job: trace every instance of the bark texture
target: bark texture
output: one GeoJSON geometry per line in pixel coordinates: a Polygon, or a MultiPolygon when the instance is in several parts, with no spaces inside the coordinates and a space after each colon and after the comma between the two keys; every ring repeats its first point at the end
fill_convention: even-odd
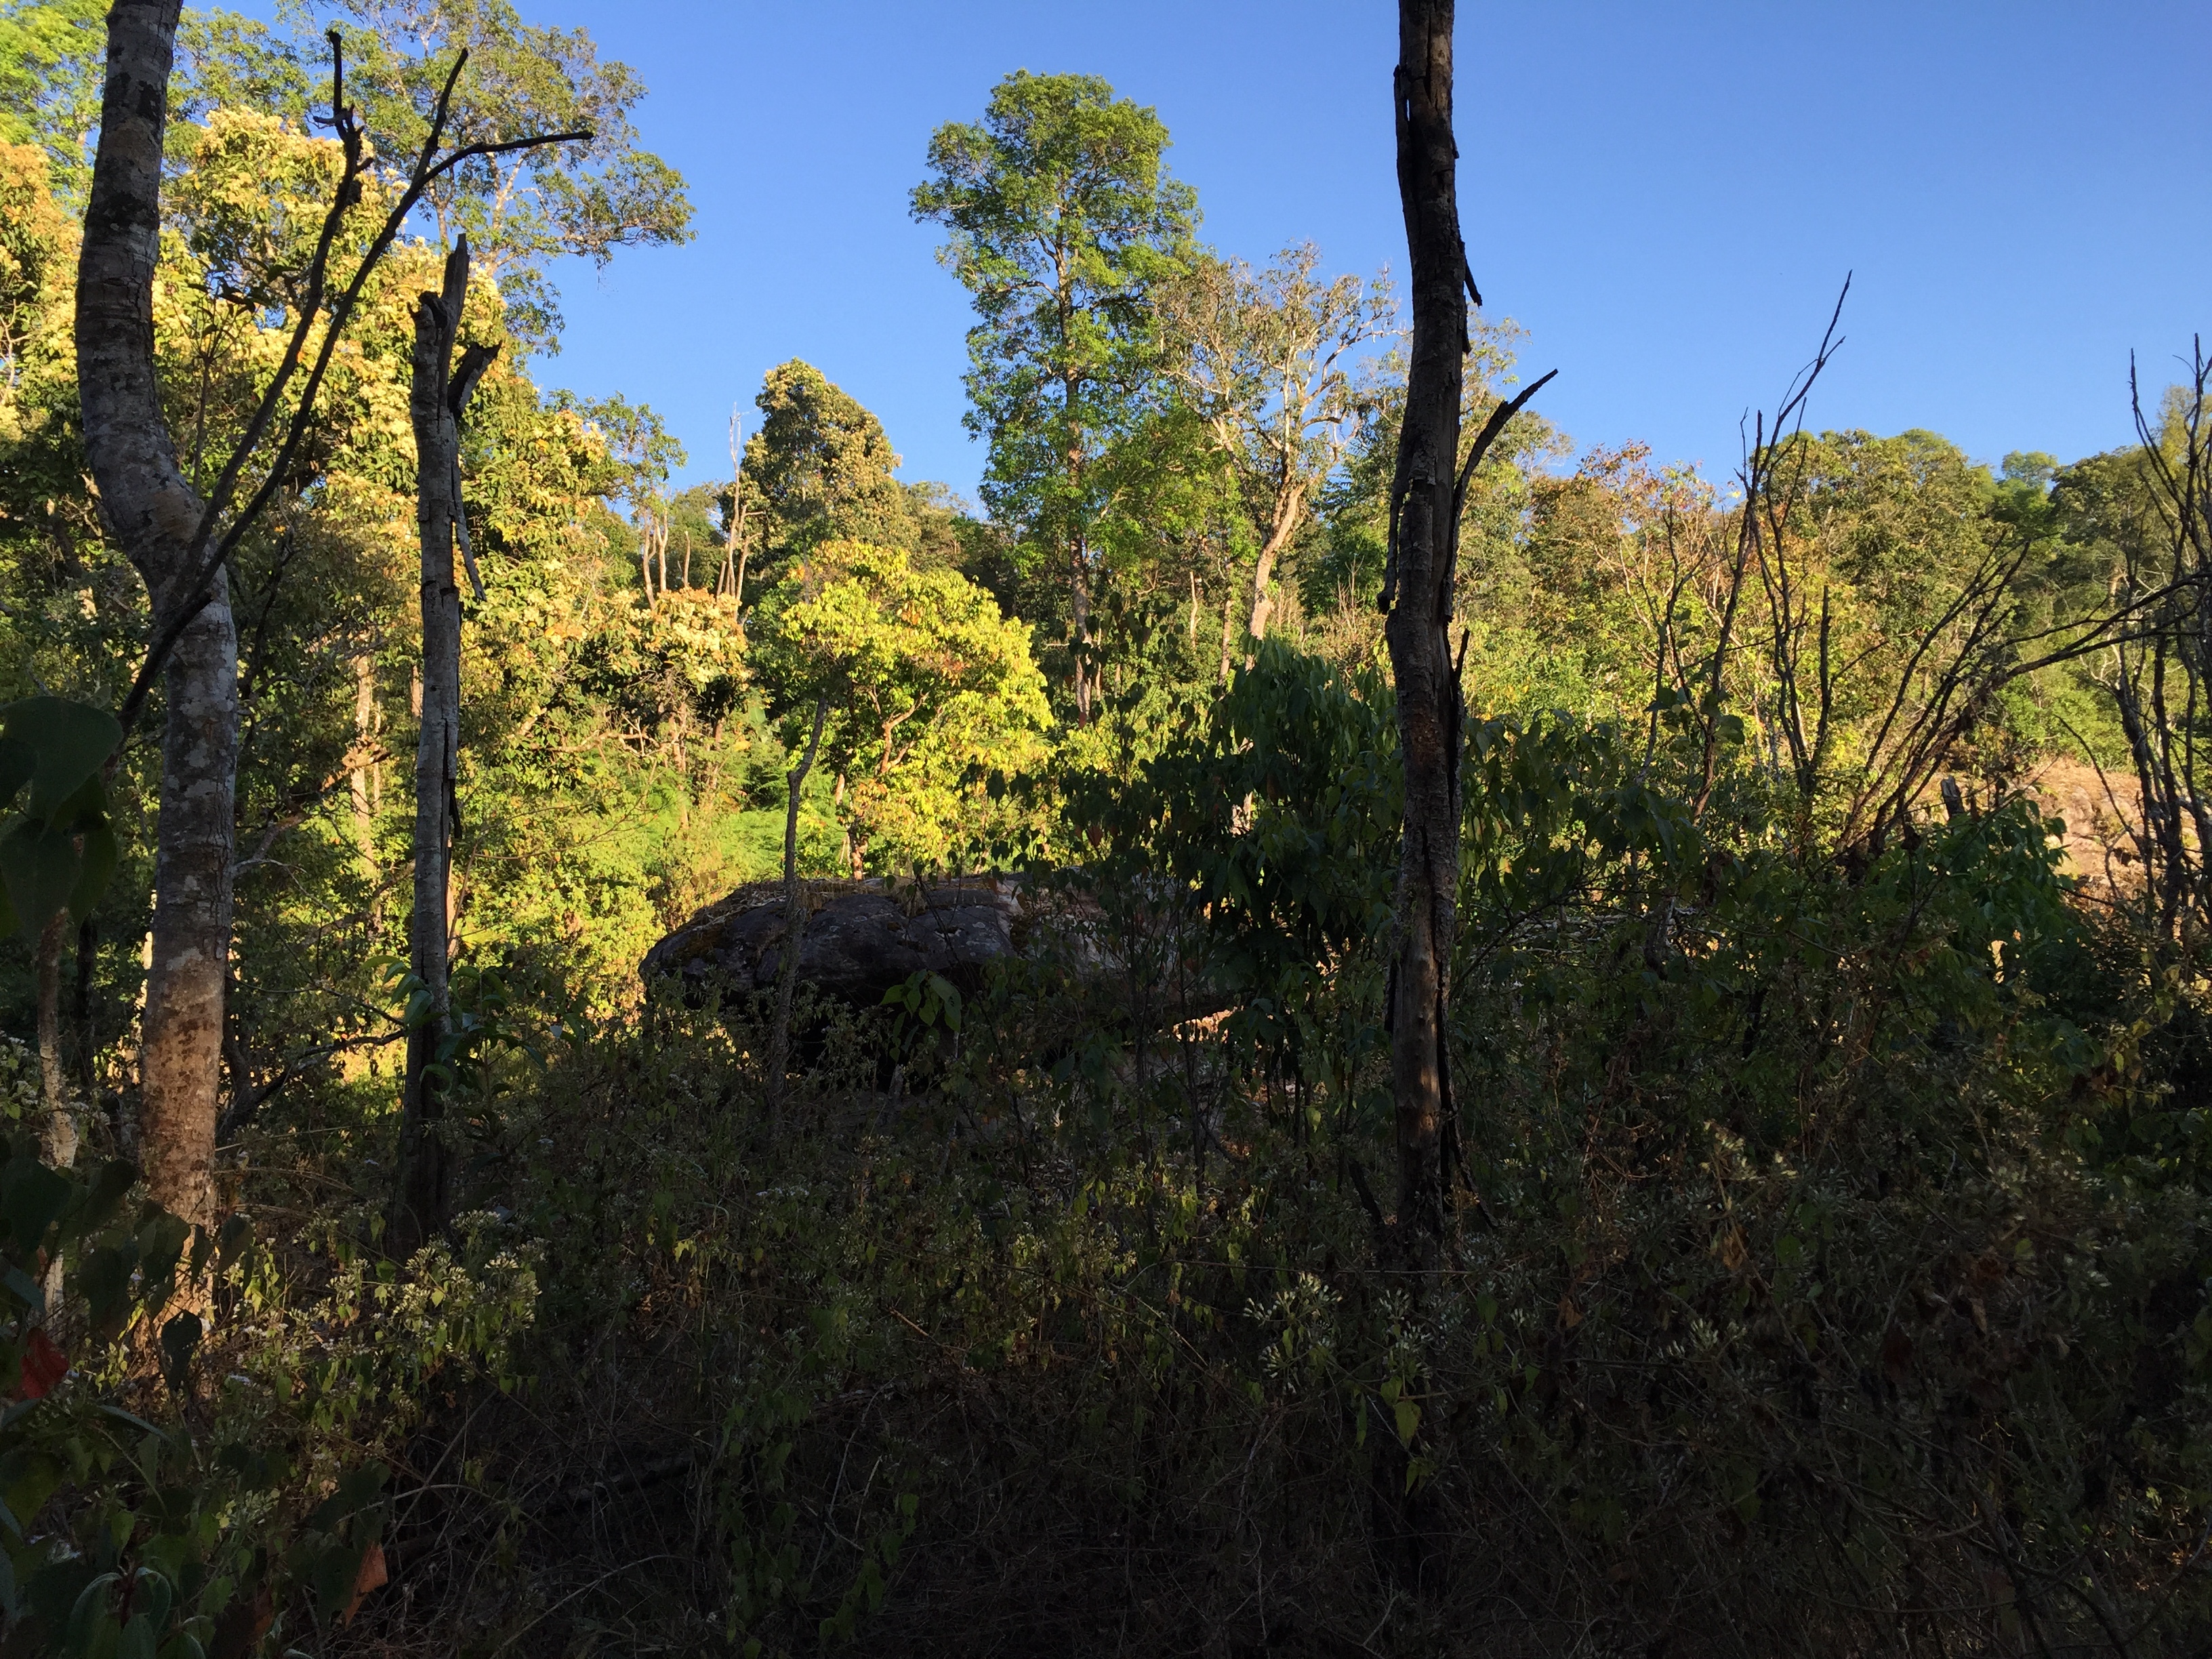
{"type": "MultiPolygon", "coordinates": [[[[152,293],[160,232],[160,188],[166,107],[179,9],[178,0],[118,0],[110,13],[101,129],[82,246],[75,317],[84,446],[107,526],[146,583],[156,617],[178,616],[191,602],[204,504],[182,472],[161,410],[155,368],[152,293]]],[[[140,1055],[140,1131],[149,1194],[175,1213],[203,1224],[215,1218],[212,1173],[232,908],[238,713],[236,635],[224,576],[218,569],[207,580],[213,595],[185,630],[162,672],[166,702],[155,910],[140,1055]]]]}
{"type": "Polygon", "coordinates": [[[1249,624],[1249,635],[1255,641],[1264,641],[1273,606],[1273,585],[1276,564],[1302,522],[1307,490],[1304,482],[1279,481],[1267,537],[1262,545],[1255,568],[1252,605],[1249,624]]]}
{"type": "Polygon", "coordinates": [[[36,1030],[46,1120],[41,1132],[41,1152],[47,1161],[63,1168],[74,1164],[78,1139],[62,1056],[59,999],[61,945],[70,919],[65,909],[51,918],[40,934],[36,951],[37,1000],[36,1030]]]}
{"type": "Polygon", "coordinates": [[[420,721],[416,761],[410,963],[427,1009],[410,1030],[398,1175],[386,1240],[395,1254],[409,1254],[445,1226],[452,1202],[451,1158],[439,1129],[445,1115],[446,1081],[437,1068],[450,1028],[451,897],[453,842],[459,823],[457,792],[460,676],[461,605],[456,554],[467,549],[459,464],[460,414],[489,355],[472,346],[456,373],[452,356],[467,289],[469,253],[463,238],[446,262],[441,294],[422,294],[416,307],[410,410],[416,443],[422,641],[420,721]]]}
{"type": "Polygon", "coordinates": [[[1386,635],[1395,675],[1405,787],[1405,817],[1396,914],[1397,936],[1390,1011],[1400,1234],[1409,1244],[1442,1231],[1445,1126],[1451,1112],[1444,1022],[1458,870],[1462,700],[1449,637],[1455,571],[1460,410],[1467,337],[1467,267],[1455,201],[1455,146],[1452,132],[1453,0],[1400,0],[1401,58],[1395,82],[1399,181],[1409,245],[1413,325],[1407,392],[1393,494],[1391,567],[1385,580],[1386,635]]]}

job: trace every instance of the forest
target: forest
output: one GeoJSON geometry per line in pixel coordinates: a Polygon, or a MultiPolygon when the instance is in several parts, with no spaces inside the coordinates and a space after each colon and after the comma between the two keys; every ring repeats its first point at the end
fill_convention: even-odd
{"type": "Polygon", "coordinates": [[[1731,477],[1567,438],[1498,295],[1454,131],[1453,0],[1398,0],[1393,88],[1404,264],[1349,274],[1304,242],[1257,266],[1209,246],[1162,116],[1092,76],[1013,70],[916,147],[908,210],[971,304],[966,422],[986,460],[978,501],[902,477],[896,433],[803,358],[769,369],[703,482],[653,409],[559,390],[562,262],[685,243],[694,212],[631,69],[502,0],[286,0],[266,16],[150,0],[0,1],[0,1653],[118,1659],[538,1655],[2033,1656],[2212,1654],[2212,818],[2195,750],[2212,732],[2212,367],[2191,340],[2147,343],[2126,447],[1981,464],[1936,433],[1826,429],[1819,394],[1852,301],[1844,274],[1754,408],[1731,477]]]}

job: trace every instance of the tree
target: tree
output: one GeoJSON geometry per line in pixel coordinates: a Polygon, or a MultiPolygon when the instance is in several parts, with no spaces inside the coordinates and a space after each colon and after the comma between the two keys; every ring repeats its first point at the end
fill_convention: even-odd
{"type": "Polygon", "coordinates": [[[407,160],[422,151],[454,56],[466,50],[471,70],[443,110],[444,140],[459,148],[495,145],[520,132],[580,132],[581,143],[479,153],[444,173],[424,192],[418,228],[443,250],[465,234],[480,279],[501,293],[510,328],[533,349],[557,352],[560,318],[549,268],[559,257],[582,256],[603,264],[617,247],[688,240],[691,210],[680,175],[639,143],[629,114],[646,90],[633,70],[620,62],[602,62],[588,33],[525,25],[508,0],[283,0],[282,33],[233,13],[215,13],[194,26],[189,108],[241,105],[280,112],[304,127],[314,94],[326,28],[338,33],[348,59],[348,84],[371,145],[374,173],[391,185],[404,178],[407,160]]]}
{"type": "Polygon", "coordinates": [[[226,577],[219,563],[202,575],[209,509],[182,471],[163,414],[154,357],[153,285],[161,234],[160,192],[167,101],[179,9],[176,0],[120,0],[109,15],[109,73],[79,271],[76,329],[85,444],[106,521],[145,580],[157,617],[185,619],[168,657],[155,913],[141,1049],[141,1121],[149,1190],[173,1211],[198,1223],[213,1218],[211,1167],[231,915],[234,808],[238,733],[237,640],[226,577]]]}
{"type": "Polygon", "coordinates": [[[163,405],[154,322],[167,110],[179,9],[171,0],[121,0],[108,15],[108,71],[79,264],[75,333],[83,440],[106,525],[142,576],[153,603],[153,642],[118,714],[127,732],[161,676],[166,697],[155,909],[140,1056],[141,1116],[149,1189],[158,1201],[198,1224],[213,1218],[212,1164],[231,940],[240,663],[225,565],[281,492],[299,489],[302,451],[337,343],[379,264],[428,191],[449,173],[483,156],[589,137],[581,131],[479,142],[445,153],[445,117],[467,55],[458,55],[446,76],[416,162],[365,246],[346,237],[349,211],[366,199],[370,150],[343,90],[343,55],[334,52],[331,124],[337,134],[342,168],[310,255],[281,293],[286,313],[281,354],[224,461],[204,491],[181,465],[163,405]],[[350,255],[350,280],[334,281],[334,256],[350,255]]]}
{"type": "Polygon", "coordinates": [[[1061,563],[1067,582],[1068,676],[1079,721],[1089,722],[1099,679],[1092,639],[1095,522],[1110,504],[1098,477],[1100,457],[1133,425],[1150,385],[1156,356],[1149,300],[1153,286],[1184,266],[1197,214],[1194,192],[1163,167],[1168,133],[1153,110],[1117,98],[1098,77],[1033,75],[1021,70],[998,83],[981,125],[947,124],[933,134],[927,155],[933,176],[912,192],[915,218],[944,224],[949,234],[939,257],[973,294],[980,320],[969,334],[969,429],[991,445],[982,495],[994,519],[1019,526],[1033,560],[1048,555],[1061,563]]]}
{"type": "Polygon", "coordinates": [[[1551,377],[1547,374],[1496,408],[1464,459],[1460,459],[1464,362],[1469,345],[1467,301],[1476,294],[1459,226],[1452,121],[1454,0],[1400,0],[1400,60],[1394,82],[1399,184],[1411,258],[1413,335],[1390,506],[1389,558],[1381,600],[1395,687],[1405,789],[1392,994],[1392,1068],[1401,1242],[1411,1252],[1440,1231],[1451,1109],[1445,1020],[1459,871],[1463,700],[1450,638],[1460,516],[1468,481],[1507,422],[1551,377]]]}
{"type": "Polygon", "coordinates": [[[98,125],[100,90],[96,73],[103,38],[101,27],[107,8],[103,0],[0,0],[0,141],[43,147],[63,195],[74,203],[89,180],[86,147],[98,125]]]}
{"type": "Polygon", "coordinates": [[[763,422],[744,447],[741,485],[769,518],[768,554],[776,559],[803,558],[831,539],[862,541],[880,546],[911,549],[917,539],[915,516],[907,490],[894,476],[900,463],[878,419],[811,365],[795,359],[769,370],[756,401],[763,422]]]}
{"type": "Polygon", "coordinates": [[[1255,641],[1267,636],[1277,562],[1310,515],[1317,495],[1382,398],[1370,366],[1352,357],[1358,347],[1390,334],[1395,309],[1385,280],[1367,283],[1349,274],[1324,283],[1316,276],[1320,252],[1310,243],[1285,250],[1269,270],[1257,274],[1242,262],[1205,258],[1158,290],[1166,370],[1206,421],[1218,447],[1234,465],[1257,545],[1246,633],[1255,641]]]}
{"type": "Polygon", "coordinates": [[[462,609],[455,556],[458,547],[479,603],[483,597],[461,495],[459,425],[470,398],[497,348],[473,343],[453,361],[469,289],[469,249],[463,236],[446,263],[442,291],[421,296],[416,313],[410,408],[417,446],[416,489],[421,556],[422,710],[416,761],[410,963],[416,991],[409,1033],[399,1164],[390,1232],[394,1250],[406,1255],[444,1226],[450,1206],[448,1159],[440,1136],[450,1016],[451,925],[450,866],[459,811],[462,609]]]}
{"type": "Polygon", "coordinates": [[[764,652],[794,708],[826,700],[832,714],[821,753],[848,793],[854,866],[897,869],[916,861],[943,862],[988,815],[981,787],[984,772],[1017,773],[1043,760],[1051,719],[1027,623],[1005,618],[989,594],[951,569],[916,570],[905,550],[839,541],[817,550],[820,574],[815,591],[791,593],[777,612],[764,652]]]}

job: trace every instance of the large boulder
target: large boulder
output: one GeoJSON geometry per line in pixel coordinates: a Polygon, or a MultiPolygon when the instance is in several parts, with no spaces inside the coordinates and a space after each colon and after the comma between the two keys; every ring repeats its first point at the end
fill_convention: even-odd
{"type": "MultiPolygon", "coordinates": [[[[929,884],[890,884],[880,879],[805,883],[810,913],[799,955],[799,979],[858,1007],[878,1006],[886,992],[923,969],[940,974],[967,993],[979,988],[988,963],[1012,952],[1021,914],[1018,883],[1010,877],[972,877],[929,884]]],[[[781,882],[741,887],[660,940],[645,957],[640,971],[647,982],[674,977],[688,994],[704,994],[711,985],[735,993],[772,989],[782,971],[787,904],[781,882]]]]}

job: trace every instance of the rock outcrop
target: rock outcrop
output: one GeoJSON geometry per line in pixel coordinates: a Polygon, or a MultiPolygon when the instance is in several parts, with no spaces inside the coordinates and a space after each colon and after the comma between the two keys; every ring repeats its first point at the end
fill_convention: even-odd
{"type": "MultiPolygon", "coordinates": [[[[811,912],[799,951],[799,979],[857,1007],[877,1006],[889,989],[923,969],[939,973],[967,994],[979,988],[988,963],[1013,952],[1021,913],[1018,882],[1010,877],[971,877],[923,885],[869,880],[806,883],[811,912]]],[[[704,994],[711,985],[737,994],[773,988],[781,970],[786,927],[784,890],[780,881],[750,884],[703,910],[652,948],[640,967],[647,982],[673,977],[690,993],[704,994]]]]}

